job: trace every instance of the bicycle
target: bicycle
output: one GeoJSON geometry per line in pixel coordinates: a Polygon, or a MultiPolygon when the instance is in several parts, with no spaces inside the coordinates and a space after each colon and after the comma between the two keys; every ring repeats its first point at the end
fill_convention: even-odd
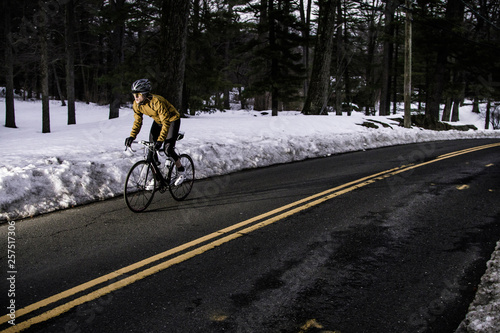
{"type": "MultiPolygon", "coordinates": [[[[144,160],[137,161],[130,169],[126,177],[124,191],[124,199],[129,209],[135,213],[142,212],[150,205],[156,192],[164,193],[168,189],[173,198],[177,201],[182,201],[188,196],[192,189],[195,177],[195,170],[192,158],[186,154],[180,154],[179,157],[184,170],[185,179],[181,184],[175,185],[179,173],[175,165],[175,161],[167,154],[165,150],[156,151],[154,142],[143,141],[139,142],[144,145],[144,160]],[[158,166],[161,164],[155,160],[154,155],[159,156],[165,156],[165,162],[162,169],[158,166]]],[[[177,140],[181,140],[184,136],[181,131],[177,140]]],[[[136,152],[130,146],[125,149],[129,149],[133,152],[136,152]]]]}

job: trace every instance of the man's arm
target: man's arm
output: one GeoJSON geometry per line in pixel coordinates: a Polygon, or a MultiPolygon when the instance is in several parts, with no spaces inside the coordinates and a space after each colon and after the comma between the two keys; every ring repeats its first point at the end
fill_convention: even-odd
{"type": "Polygon", "coordinates": [[[130,136],[134,138],[136,138],[140,131],[142,126],[143,116],[143,114],[139,111],[136,109],[135,104],[133,109],[134,111],[134,122],[132,128],[132,130],[130,136]]]}

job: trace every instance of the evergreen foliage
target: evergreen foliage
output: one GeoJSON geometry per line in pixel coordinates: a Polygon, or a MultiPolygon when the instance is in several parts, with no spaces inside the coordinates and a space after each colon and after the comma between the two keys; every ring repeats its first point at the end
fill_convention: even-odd
{"type": "MultiPolygon", "coordinates": [[[[403,1],[362,0],[355,2],[336,0],[309,1],[305,0],[190,0],[188,35],[186,50],[170,50],[163,44],[166,27],[162,25],[162,10],[169,0],[113,0],[109,1],[73,0],[74,93],[77,100],[112,105],[109,116],[118,116],[117,107],[130,101],[130,83],[145,76],[152,81],[156,92],[168,95],[174,86],[181,85],[183,109],[191,112],[230,108],[230,95],[235,94],[242,107],[249,107],[253,103],[276,114],[280,108],[301,110],[307,96],[307,88],[311,81],[312,62],[320,10],[318,6],[335,3],[329,10],[335,10],[334,42],[326,97],[329,110],[343,111],[358,110],[373,114],[380,107],[382,91],[394,103],[402,101],[403,41],[405,8],[403,1]],[[186,62],[183,81],[169,82],[174,70],[165,64],[168,55],[175,52],[186,62]],[[386,28],[389,2],[394,7],[391,29],[386,28]]],[[[465,98],[493,104],[500,99],[500,4],[497,0],[418,0],[413,5],[413,99],[427,116],[436,119],[436,106],[446,105],[447,110],[453,110],[452,103],[462,103],[465,98]]],[[[48,77],[48,97],[63,100],[67,99],[67,71],[66,0],[31,1],[27,0],[5,0],[2,6],[8,6],[9,20],[4,19],[0,27],[4,64],[0,69],[0,86],[16,92],[24,98],[41,98],[48,77]],[[48,50],[47,59],[42,58],[44,47],[48,50]]],[[[10,112],[6,126],[15,127],[14,111],[10,112]]],[[[12,97],[6,93],[10,111],[12,97]]],[[[451,112],[444,117],[459,119],[451,112]]]]}

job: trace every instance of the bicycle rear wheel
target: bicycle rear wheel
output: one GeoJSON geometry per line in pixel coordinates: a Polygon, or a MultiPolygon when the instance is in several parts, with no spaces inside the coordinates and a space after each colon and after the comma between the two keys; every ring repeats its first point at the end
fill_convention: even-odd
{"type": "Polygon", "coordinates": [[[147,161],[143,160],[133,165],[127,175],[125,183],[124,194],[125,201],[130,210],[134,212],[142,212],[149,206],[153,199],[156,187],[156,180],[151,166],[147,161]]]}
{"type": "Polygon", "coordinates": [[[195,175],[195,171],[194,164],[191,157],[186,154],[180,154],[179,158],[184,169],[185,180],[179,186],[175,186],[175,182],[179,176],[174,162],[170,167],[167,180],[168,178],[170,182],[169,190],[172,196],[175,200],[180,201],[184,200],[190,193],[194,183],[195,175]]]}

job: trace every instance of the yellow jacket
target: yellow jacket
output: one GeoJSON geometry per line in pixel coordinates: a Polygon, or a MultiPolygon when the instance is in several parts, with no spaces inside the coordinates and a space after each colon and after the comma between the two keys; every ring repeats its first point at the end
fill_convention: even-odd
{"type": "Polygon", "coordinates": [[[134,117],[134,121],[130,137],[136,138],[142,127],[143,114],[152,117],[157,124],[162,125],[162,129],[157,140],[160,141],[164,141],[167,136],[171,123],[181,118],[180,115],[176,108],[161,96],[152,94],[150,99],[144,103],[139,105],[134,101],[133,105],[134,117]]]}

